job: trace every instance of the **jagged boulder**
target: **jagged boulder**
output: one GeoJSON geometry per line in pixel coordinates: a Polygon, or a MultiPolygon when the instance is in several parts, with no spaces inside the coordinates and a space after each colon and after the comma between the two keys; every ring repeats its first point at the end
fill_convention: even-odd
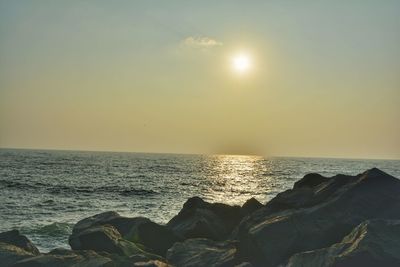
{"type": "Polygon", "coordinates": [[[164,256],[169,248],[176,242],[181,241],[181,238],[179,237],[172,231],[166,227],[153,222],[149,220],[149,221],[138,224],[135,229],[134,227],[131,231],[127,237],[127,239],[137,243],[143,244],[146,248],[150,248],[152,252],[153,252],[159,255],[164,256]]]}
{"type": "Polygon", "coordinates": [[[195,267],[211,267],[234,266],[241,262],[239,254],[236,246],[236,242],[228,241],[224,241],[220,242],[202,238],[196,238],[194,239],[189,239],[182,242],[175,243],[174,246],[169,249],[167,253],[167,260],[172,264],[176,266],[195,267]]]}
{"type": "Polygon", "coordinates": [[[13,230],[1,233],[0,234],[0,265],[5,267],[13,265],[15,262],[32,257],[40,253],[34,244],[25,236],[20,234],[18,230],[13,230]]]}
{"type": "Polygon", "coordinates": [[[311,173],[307,174],[300,180],[296,182],[295,183],[293,187],[295,189],[307,187],[309,187],[311,188],[316,186],[322,183],[327,182],[329,178],[323,176],[317,173],[311,173]]]}
{"type": "Polygon", "coordinates": [[[243,217],[248,215],[262,207],[264,206],[259,202],[259,201],[254,198],[250,198],[242,205],[241,209],[241,213],[243,217]]]}
{"type": "Polygon", "coordinates": [[[208,203],[198,197],[194,197],[187,200],[179,214],[174,217],[167,223],[167,227],[173,230],[176,234],[185,239],[192,238],[206,238],[214,240],[223,240],[230,234],[232,230],[240,221],[242,217],[241,211],[241,207],[228,205],[219,203],[208,203]]]}
{"type": "Polygon", "coordinates": [[[166,251],[176,242],[181,240],[175,233],[163,225],[157,224],[146,218],[142,217],[129,218],[121,216],[117,213],[111,211],[98,214],[84,219],[80,221],[73,227],[73,231],[70,240],[79,233],[85,230],[98,226],[111,225],[121,234],[122,238],[132,242],[141,244],[151,251],[159,255],[165,256],[166,251]]]}
{"type": "Polygon", "coordinates": [[[112,254],[116,254],[126,256],[138,255],[142,255],[150,259],[163,259],[156,255],[147,252],[134,243],[124,239],[122,237],[115,227],[108,225],[102,225],[100,226],[95,226],[74,234],[70,236],[69,242],[73,250],[92,250],[98,252],[107,252],[112,254]]]}
{"type": "Polygon", "coordinates": [[[62,267],[100,267],[123,266],[124,262],[126,267],[131,262],[127,261],[123,262],[123,260],[119,261],[114,261],[111,257],[107,257],[107,255],[100,255],[99,253],[92,251],[74,251],[63,249],[56,249],[48,253],[39,255],[22,260],[15,263],[12,267],[55,267],[53,266],[62,267]]]}
{"type": "Polygon", "coordinates": [[[14,245],[6,243],[0,242],[0,266],[5,267],[11,266],[15,263],[21,260],[33,257],[36,255],[34,254],[14,245]]]}
{"type": "Polygon", "coordinates": [[[123,254],[123,250],[119,244],[119,242],[122,238],[120,234],[113,226],[109,225],[103,226],[97,226],[90,228],[84,230],[70,236],[69,241],[70,245],[73,250],[83,250],[106,251],[104,252],[123,254]]]}
{"type": "Polygon", "coordinates": [[[289,267],[334,267],[357,266],[369,267],[378,266],[393,267],[400,266],[400,220],[381,220],[377,219],[363,222],[358,226],[340,242],[329,247],[316,250],[299,253],[292,256],[286,266],[289,267]]]}
{"type": "Polygon", "coordinates": [[[239,239],[241,251],[248,255],[248,256],[256,266],[276,266],[285,262],[294,254],[301,252],[327,247],[342,240],[353,228],[365,220],[377,218],[390,219],[400,219],[400,180],[377,169],[372,169],[356,176],[338,175],[311,186],[301,186],[277,195],[273,200],[244,219],[233,233],[232,238],[239,239]]]}
{"type": "MultiPolygon", "coordinates": [[[[121,222],[121,216],[116,212],[112,211],[108,211],[85,218],[77,222],[74,226],[72,231],[77,233],[85,230],[94,226],[99,226],[103,225],[108,224],[113,226],[120,231],[121,235],[124,231],[124,227],[122,227],[126,225],[123,220],[121,222]],[[117,224],[120,227],[116,227],[117,224]]],[[[130,229],[128,229],[124,232],[126,232],[130,229]]]]}
{"type": "Polygon", "coordinates": [[[1,242],[13,245],[22,249],[32,254],[36,255],[40,253],[36,246],[25,236],[20,234],[21,233],[17,230],[13,230],[9,231],[0,233],[0,242],[1,242]]]}

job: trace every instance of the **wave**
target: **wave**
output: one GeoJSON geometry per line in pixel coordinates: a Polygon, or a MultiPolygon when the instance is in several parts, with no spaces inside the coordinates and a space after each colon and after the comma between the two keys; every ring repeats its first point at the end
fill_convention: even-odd
{"type": "Polygon", "coordinates": [[[57,222],[55,222],[50,224],[44,225],[38,225],[31,228],[25,228],[21,229],[22,231],[23,232],[29,235],[38,235],[42,236],[59,237],[65,237],[70,235],[72,231],[73,225],[73,224],[57,222]]]}
{"type": "Polygon", "coordinates": [[[9,188],[27,189],[29,189],[36,186],[27,183],[23,183],[15,181],[5,180],[0,180],[0,184],[2,187],[9,188]]]}
{"type": "Polygon", "coordinates": [[[160,193],[150,189],[137,188],[133,188],[121,186],[102,186],[98,187],[88,186],[80,186],[58,185],[45,184],[41,182],[36,182],[34,183],[30,182],[26,183],[14,181],[4,180],[0,180],[0,185],[6,188],[21,190],[29,190],[38,192],[42,193],[43,191],[47,193],[59,195],[60,194],[89,194],[112,193],[116,193],[122,196],[131,196],[135,195],[140,196],[147,196],[156,195],[160,193]]]}
{"type": "Polygon", "coordinates": [[[135,195],[139,195],[146,196],[159,194],[159,193],[153,190],[137,189],[127,189],[129,190],[125,190],[121,192],[120,191],[120,195],[125,196],[135,195]]]}

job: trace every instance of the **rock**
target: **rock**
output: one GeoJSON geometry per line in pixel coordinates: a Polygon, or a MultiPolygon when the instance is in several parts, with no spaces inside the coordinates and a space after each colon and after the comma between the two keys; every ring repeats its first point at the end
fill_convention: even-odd
{"type": "Polygon", "coordinates": [[[304,252],[296,254],[290,258],[287,267],[334,267],[357,266],[371,267],[374,266],[382,266],[389,267],[400,266],[400,220],[370,220],[362,223],[358,226],[339,243],[337,243],[327,248],[304,252]]]}
{"type": "Polygon", "coordinates": [[[243,217],[248,215],[255,211],[256,210],[264,206],[259,202],[259,201],[254,198],[250,198],[250,199],[246,201],[243,205],[241,209],[241,212],[243,217]]]}
{"type": "Polygon", "coordinates": [[[129,256],[130,261],[135,262],[145,262],[149,261],[149,258],[142,254],[136,254],[129,256]]]}
{"type": "Polygon", "coordinates": [[[165,256],[168,249],[176,242],[181,241],[181,239],[171,230],[166,227],[153,222],[149,220],[140,224],[138,224],[136,228],[132,228],[131,232],[127,235],[127,239],[137,243],[143,244],[146,248],[150,248],[152,252],[162,256],[165,256]]]}
{"type": "Polygon", "coordinates": [[[282,211],[290,209],[294,209],[303,208],[317,204],[319,200],[315,197],[314,192],[311,188],[302,188],[304,187],[293,190],[287,190],[283,192],[277,194],[277,196],[269,201],[266,205],[264,211],[268,211],[270,213],[282,211]]]}
{"type": "Polygon", "coordinates": [[[55,267],[53,266],[62,267],[106,267],[117,266],[117,263],[121,263],[114,261],[109,257],[99,254],[93,251],[74,251],[62,249],[55,249],[49,253],[40,255],[16,262],[12,267],[55,267]]]}
{"type": "Polygon", "coordinates": [[[238,224],[242,217],[241,212],[241,208],[238,206],[231,206],[219,203],[209,203],[204,201],[198,197],[194,197],[187,200],[179,214],[172,218],[167,224],[168,227],[173,230],[176,234],[185,239],[190,238],[199,238],[197,237],[208,238],[214,240],[224,240],[231,232],[234,227],[238,224]]]}
{"type": "Polygon", "coordinates": [[[123,249],[119,246],[119,242],[122,238],[120,234],[113,226],[109,225],[103,226],[97,226],[90,228],[84,230],[74,235],[70,235],[69,241],[70,245],[73,250],[86,250],[103,251],[111,253],[123,254],[123,249]]]}
{"type": "Polygon", "coordinates": [[[236,267],[253,267],[253,265],[251,263],[247,262],[243,262],[237,265],[234,266],[236,267]]]}
{"type": "Polygon", "coordinates": [[[1,242],[13,245],[35,255],[39,254],[40,252],[39,251],[33,243],[25,236],[20,234],[21,233],[17,230],[13,230],[1,233],[0,234],[0,242],[1,242]]]}
{"type": "Polygon", "coordinates": [[[72,250],[93,250],[97,252],[105,252],[117,254],[125,256],[139,255],[143,255],[149,259],[162,259],[159,256],[146,252],[140,248],[134,243],[127,240],[123,239],[119,232],[113,226],[109,225],[104,225],[100,226],[95,226],[87,229],[75,234],[71,235],[69,240],[72,250]]]}
{"type": "Polygon", "coordinates": [[[28,258],[34,257],[36,254],[34,254],[14,245],[6,243],[0,242],[0,266],[5,267],[11,266],[15,263],[21,260],[28,258]]]}
{"type": "Polygon", "coordinates": [[[193,239],[189,239],[182,242],[175,243],[174,246],[169,249],[167,253],[167,261],[176,266],[195,267],[202,267],[233,266],[242,261],[239,261],[239,256],[235,242],[228,241],[218,242],[202,238],[197,238],[193,239]]]}
{"type": "Polygon", "coordinates": [[[156,261],[141,262],[137,262],[133,265],[136,267],[136,266],[139,267],[171,267],[173,266],[161,261],[155,260],[156,261]]]}
{"type": "MultiPolygon", "coordinates": [[[[107,224],[112,225],[116,228],[118,229],[116,226],[109,222],[114,222],[119,220],[121,216],[116,212],[112,211],[107,211],[109,212],[105,212],[86,218],[81,220],[75,224],[72,231],[75,233],[85,230],[94,226],[99,226],[107,224]]],[[[121,232],[123,232],[121,228],[121,232]]]]}
{"type": "Polygon", "coordinates": [[[40,253],[34,244],[25,236],[20,234],[18,230],[12,230],[6,232],[0,233],[0,266],[10,266],[17,261],[32,257],[40,253]]]}
{"type": "Polygon", "coordinates": [[[293,189],[279,194],[264,207],[260,208],[244,219],[233,233],[232,238],[240,240],[240,250],[247,255],[255,266],[276,266],[284,263],[294,254],[330,246],[340,241],[356,226],[365,220],[377,218],[388,219],[400,219],[400,180],[377,169],[372,169],[356,176],[337,175],[312,187],[303,185],[293,189]]]}
{"type": "Polygon", "coordinates": [[[97,226],[106,225],[110,225],[116,228],[123,238],[129,241],[142,244],[151,251],[159,255],[165,256],[166,251],[176,242],[181,240],[176,234],[165,226],[157,224],[146,218],[141,217],[131,218],[123,217],[115,212],[105,212],[79,221],[74,227],[71,237],[72,237],[84,230],[97,226]]]}
{"type": "Polygon", "coordinates": [[[310,207],[327,201],[330,197],[334,196],[337,191],[342,189],[343,186],[350,182],[353,177],[339,174],[331,178],[327,178],[317,174],[307,174],[304,178],[295,183],[294,188],[280,193],[274,198],[268,202],[265,206],[268,213],[278,212],[290,209],[296,209],[310,207]]]}
{"type": "Polygon", "coordinates": [[[306,174],[303,178],[295,183],[293,188],[295,189],[305,187],[311,187],[311,188],[316,186],[327,181],[328,181],[329,178],[328,178],[316,173],[309,173],[311,174],[306,174]]]}
{"type": "Polygon", "coordinates": [[[134,255],[129,257],[103,252],[97,252],[90,250],[75,250],[75,251],[63,249],[55,249],[48,253],[40,255],[16,262],[12,267],[69,267],[122,267],[145,266],[168,267],[171,266],[162,261],[158,260],[152,260],[142,255],[134,255]]]}

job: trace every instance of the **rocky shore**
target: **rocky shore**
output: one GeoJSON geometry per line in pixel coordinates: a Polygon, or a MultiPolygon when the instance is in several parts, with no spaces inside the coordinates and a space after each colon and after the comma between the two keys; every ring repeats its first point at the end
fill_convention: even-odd
{"type": "Polygon", "coordinates": [[[266,204],[261,204],[255,199],[250,199],[242,206],[231,206],[220,203],[209,203],[198,197],[188,199],[180,212],[165,225],[158,224],[144,217],[128,218],[111,211],[98,214],[80,221],[75,225],[69,240],[71,250],[57,248],[47,253],[41,253],[30,240],[16,230],[0,233],[0,267],[29,267],[72,266],[76,267],[149,266],[241,266],[291,267],[310,266],[334,266],[338,267],[351,266],[400,266],[400,180],[375,168],[355,176],[337,175],[329,178],[316,174],[308,174],[294,185],[293,189],[282,192],[266,204]]]}

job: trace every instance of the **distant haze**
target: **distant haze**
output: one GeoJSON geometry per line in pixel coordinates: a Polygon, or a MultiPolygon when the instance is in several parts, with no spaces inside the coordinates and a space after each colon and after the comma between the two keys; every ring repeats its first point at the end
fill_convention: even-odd
{"type": "Polygon", "coordinates": [[[364,158],[400,158],[400,1],[147,1],[12,1],[0,0],[0,147],[181,153],[254,154],[266,156],[312,156],[364,158]],[[244,51],[251,57],[251,68],[243,75],[232,70],[232,57],[244,51]]]}

